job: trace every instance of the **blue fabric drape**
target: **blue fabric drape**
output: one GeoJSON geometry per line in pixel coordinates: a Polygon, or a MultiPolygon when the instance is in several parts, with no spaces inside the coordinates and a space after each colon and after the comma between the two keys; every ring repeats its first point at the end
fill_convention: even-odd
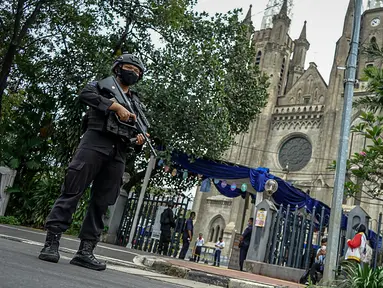
{"type": "Polygon", "coordinates": [[[202,159],[198,159],[190,160],[186,154],[176,154],[178,155],[173,155],[172,160],[179,165],[191,172],[203,175],[208,178],[215,179],[241,179],[249,177],[249,168],[241,166],[236,166],[228,164],[224,164],[207,160],[202,159]]]}
{"type": "MultiPolygon", "coordinates": [[[[241,196],[244,200],[246,197],[246,192],[243,192],[241,189],[237,188],[233,191],[233,189],[232,191],[230,185],[227,185],[224,189],[222,186],[222,181],[217,182],[219,183],[214,183],[215,186],[218,191],[223,195],[230,198],[235,198],[239,196],[241,196]]],[[[256,199],[256,195],[252,194],[250,194],[252,199],[256,199]]]]}
{"type": "MultiPolygon", "coordinates": [[[[197,159],[191,160],[186,154],[180,153],[172,155],[172,162],[191,172],[202,175],[206,178],[228,180],[249,178],[252,186],[257,192],[263,192],[266,181],[270,179],[275,179],[278,184],[278,189],[273,195],[274,200],[277,205],[283,204],[284,208],[290,205],[290,210],[294,211],[298,206],[298,209],[305,208],[307,212],[312,213],[315,206],[316,208],[315,218],[320,224],[322,208],[324,209],[324,226],[328,225],[331,209],[326,204],[313,198],[284,180],[269,173],[269,169],[261,167],[255,169],[223,162],[218,162],[202,159],[197,159]]],[[[228,184],[224,189],[221,185],[221,181],[213,184],[221,194],[231,198],[240,197],[245,198],[246,193],[237,188],[233,192],[228,184]]],[[[370,230],[368,236],[374,248],[376,244],[376,237],[375,232],[370,230]]],[[[342,215],[341,225],[342,229],[347,229],[347,215],[342,215]]],[[[204,186],[201,191],[210,191],[210,179],[205,179],[204,186]]],[[[379,247],[382,247],[382,239],[380,236],[379,247]]],[[[251,194],[254,200],[256,195],[251,194]]]]}

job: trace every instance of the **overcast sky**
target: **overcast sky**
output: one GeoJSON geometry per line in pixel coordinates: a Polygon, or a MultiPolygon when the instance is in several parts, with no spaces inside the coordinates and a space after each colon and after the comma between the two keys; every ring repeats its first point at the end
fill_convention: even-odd
{"type": "MultiPolygon", "coordinates": [[[[304,22],[307,19],[307,38],[311,45],[306,60],[306,68],[309,62],[314,62],[319,66],[317,67],[328,84],[329,75],[333,60],[335,49],[335,43],[340,37],[342,32],[345,14],[348,6],[349,0],[294,0],[293,17],[290,32],[292,39],[298,38],[304,22]]],[[[199,0],[197,10],[201,11],[203,10],[210,13],[222,12],[223,13],[236,8],[242,8],[245,16],[250,4],[252,4],[252,20],[256,29],[260,29],[264,8],[265,10],[268,0],[199,0]]]]}

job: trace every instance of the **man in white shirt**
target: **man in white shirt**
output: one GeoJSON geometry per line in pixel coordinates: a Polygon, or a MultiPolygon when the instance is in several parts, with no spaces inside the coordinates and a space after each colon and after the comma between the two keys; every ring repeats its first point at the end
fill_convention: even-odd
{"type": "Polygon", "coordinates": [[[204,235],[201,233],[199,233],[199,237],[197,239],[195,243],[194,262],[198,263],[200,260],[201,251],[202,247],[204,244],[204,238],[202,236],[204,235]]]}
{"type": "Polygon", "coordinates": [[[216,248],[214,256],[214,262],[213,266],[215,266],[219,267],[220,265],[220,258],[222,249],[225,247],[225,244],[222,238],[223,237],[220,237],[218,242],[215,245],[216,248]]]}

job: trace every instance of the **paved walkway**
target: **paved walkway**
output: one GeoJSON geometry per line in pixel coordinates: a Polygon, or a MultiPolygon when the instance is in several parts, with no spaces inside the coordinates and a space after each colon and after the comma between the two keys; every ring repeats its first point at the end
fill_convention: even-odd
{"type": "MultiPolygon", "coordinates": [[[[220,276],[221,275],[230,278],[234,278],[244,280],[253,281],[270,285],[295,288],[306,287],[304,286],[290,282],[250,273],[233,270],[222,267],[215,267],[205,264],[200,264],[175,258],[165,257],[159,257],[159,255],[136,250],[114,245],[103,243],[99,243],[96,249],[96,254],[102,256],[129,262],[133,264],[133,259],[138,255],[145,255],[160,258],[175,265],[198,271],[220,276]]],[[[7,238],[7,236],[27,239],[36,243],[40,243],[42,247],[45,238],[45,232],[41,230],[18,226],[0,225],[0,238],[7,238]]],[[[75,253],[79,244],[79,240],[75,237],[65,235],[61,240],[60,246],[71,250],[75,253]]]]}
{"type": "Polygon", "coordinates": [[[173,258],[163,258],[168,262],[174,265],[176,265],[194,270],[196,270],[212,274],[219,275],[226,277],[239,279],[253,281],[269,285],[295,288],[306,287],[306,286],[291,282],[272,278],[260,275],[224,268],[211,266],[206,264],[199,264],[189,261],[181,260],[173,258]]]}

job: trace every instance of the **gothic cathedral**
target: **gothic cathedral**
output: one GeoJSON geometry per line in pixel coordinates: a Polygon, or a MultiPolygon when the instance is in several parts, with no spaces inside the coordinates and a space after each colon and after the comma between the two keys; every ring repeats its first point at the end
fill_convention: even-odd
{"type": "MultiPolygon", "coordinates": [[[[289,0],[284,0],[279,12],[272,16],[271,25],[254,32],[252,40],[257,53],[255,61],[259,68],[270,77],[269,97],[268,104],[246,134],[238,135],[236,143],[226,154],[226,161],[251,167],[268,167],[272,173],[290,182],[311,196],[331,206],[334,177],[334,172],[328,169],[330,163],[337,158],[343,102],[345,67],[350,45],[353,22],[354,0],[350,1],[345,17],[343,31],[337,43],[330,78],[328,83],[323,79],[314,62],[310,62],[305,70],[306,54],[310,47],[305,21],[299,37],[294,40],[288,34],[291,21],[289,14],[289,0]]],[[[209,194],[197,191],[193,207],[197,214],[195,232],[204,234],[205,240],[212,242],[223,236],[227,247],[231,247],[233,232],[241,233],[248,218],[252,213],[253,205],[240,197],[234,199],[226,198],[213,188],[209,194]]],[[[381,48],[383,44],[383,9],[381,1],[370,0],[367,8],[362,17],[360,47],[370,42],[376,42],[381,48]]],[[[383,66],[361,52],[358,61],[357,81],[355,85],[355,98],[366,96],[366,84],[362,80],[364,68],[371,65],[383,66]]],[[[374,219],[378,219],[379,206],[362,203],[354,198],[345,198],[343,207],[346,212],[359,204],[374,219]]],[[[367,143],[364,137],[350,134],[349,155],[360,152],[367,143]]],[[[353,124],[357,123],[361,111],[353,111],[353,124]]],[[[251,25],[251,6],[245,20],[251,25]]],[[[223,253],[230,256],[230,248],[223,253]]]]}

